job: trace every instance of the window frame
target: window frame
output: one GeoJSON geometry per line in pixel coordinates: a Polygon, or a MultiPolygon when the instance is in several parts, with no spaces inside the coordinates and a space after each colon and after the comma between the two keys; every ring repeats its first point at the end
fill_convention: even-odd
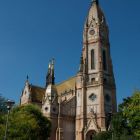
{"type": "Polygon", "coordinates": [[[90,51],[91,55],[90,53],[91,57],[91,70],[95,70],[96,66],[95,68],[95,50],[93,49],[90,51]]]}

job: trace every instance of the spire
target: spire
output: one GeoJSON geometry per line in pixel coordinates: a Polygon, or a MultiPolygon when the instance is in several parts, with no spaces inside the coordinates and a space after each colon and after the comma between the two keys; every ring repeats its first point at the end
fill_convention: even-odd
{"type": "Polygon", "coordinates": [[[54,68],[55,59],[53,57],[51,64],[51,69],[52,81],[53,86],[55,83],[54,68]]]}
{"type": "Polygon", "coordinates": [[[54,70],[54,59],[52,59],[49,63],[48,70],[46,78],[46,87],[50,84],[54,85],[55,83],[54,70]]]}

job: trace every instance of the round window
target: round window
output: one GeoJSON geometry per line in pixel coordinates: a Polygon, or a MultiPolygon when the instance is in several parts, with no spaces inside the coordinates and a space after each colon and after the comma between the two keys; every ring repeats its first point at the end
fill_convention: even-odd
{"type": "Polygon", "coordinates": [[[48,111],[48,107],[45,107],[45,111],[48,111]]]}
{"type": "Polygon", "coordinates": [[[95,30],[93,29],[92,28],[89,32],[90,35],[94,35],[95,34],[95,30]]]}

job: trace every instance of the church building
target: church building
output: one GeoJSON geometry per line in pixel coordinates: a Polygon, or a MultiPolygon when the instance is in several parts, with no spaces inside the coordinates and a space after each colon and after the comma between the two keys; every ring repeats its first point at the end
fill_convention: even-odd
{"type": "Polygon", "coordinates": [[[51,121],[52,125],[52,129],[51,134],[49,140],[93,140],[95,133],[108,130],[110,123],[110,118],[109,114],[117,112],[116,97],[116,89],[112,63],[110,52],[109,31],[105,16],[103,12],[100,7],[98,0],[92,0],[90,8],[84,25],[83,34],[83,46],[81,46],[82,50],[80,61],[79,70],[77,70],[77,74],[65,81],[59,84],[55,84],[54,61],[53,59],[49,64],[46,79],[46,85],[43,87],[41,87],[30,84],[28,78],[21,96],[20,103],[21,105],[25,105],[30,103],[38,105],[41,109],[44,115],[51,121]]]}

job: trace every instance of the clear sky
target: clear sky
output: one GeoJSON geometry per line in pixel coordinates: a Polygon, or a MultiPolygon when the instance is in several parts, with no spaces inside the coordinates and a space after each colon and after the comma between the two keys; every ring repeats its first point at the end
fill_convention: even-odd
{"type": "MultiPolygon", "coordinates": [[[[90,0],[0,0],[0,93],[5,97],[19,102],[21,92],[24,86],[27,73],[30,79],[29,79],[32,84],[43,86],[45,85],[45,78],[49,60],[54,57],[56,60],[55,70],[57,83],[66,79],[76,74],[79,66],[80,57],[82,46],[82,33],[85,20],[90,4],[90,0]]],[[[120,103],[124,97],[130,96],[135,89],[140,89],[140,17],[140,0],[100,0],[100,4],[106,16],[110,31],[110,35],[111,51],[117,88],[117,95],[118,103],[120,103]]]]}

